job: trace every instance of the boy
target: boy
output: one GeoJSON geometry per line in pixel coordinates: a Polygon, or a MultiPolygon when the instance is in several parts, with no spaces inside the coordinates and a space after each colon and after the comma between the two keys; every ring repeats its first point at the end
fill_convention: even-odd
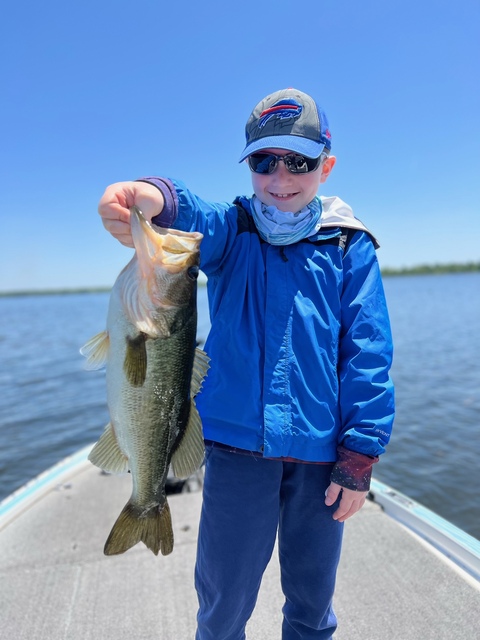
{"type": "Polygon", "coordinates": [[[368,490],[372,466],[387,444],[393,421],[393,390],[389,375],[392,353],[389,322],[375,250],[376,240],[338,197],[317,197],[318,186],[326,181],[335,163],[326,116],[310,96],[292,88],[269,95],[255,107],[246,125],[246,146],[239,161],[246,160],[251,171],[254,196],[236,198],[232,204],[203,202],[178,181],[154,177],[109,186],[98,207],[106,228],[123,243],[132,247],[128,208],[135,204],[156,224],[203,232],[201,268],[207,276],[212,328],[205,346],[212,365],[197,401],[206,440],[206,468],[195,577],[199,603],[197,640],[239,640],[245,638],[245,626],[255,605],[260,582],[278,536],[282,586],[285,596],[282,640],[331,638],[337,626],[332,601],[344,521],[362,507],[368,490]]]}

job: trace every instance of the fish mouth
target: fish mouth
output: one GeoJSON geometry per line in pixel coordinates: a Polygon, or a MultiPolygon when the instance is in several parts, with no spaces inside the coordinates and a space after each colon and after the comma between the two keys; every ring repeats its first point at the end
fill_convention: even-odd
{"type": "Polygon", "coordinates": [[[147,221],[138,207],[134,206],[130,208],[131,218],[131,230],[136,253],[143,272],[150,271],[152,266],[161,267],[172,273],[176,272],[198,263],[199,248],[203,235],[198,232],[186,232],[174,229],[159,227],[151,224],[147,221]]]}

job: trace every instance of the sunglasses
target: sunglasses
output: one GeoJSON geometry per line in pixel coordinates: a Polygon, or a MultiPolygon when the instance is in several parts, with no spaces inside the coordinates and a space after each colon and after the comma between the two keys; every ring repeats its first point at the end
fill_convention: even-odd
{"type": "Polygon", "coordinates": [[[260,174],[272,174],[275,170],[280,160],[284,162],[285,166],[290,173],[295,174],[300,174],[307,173],[317,170],[323,159],[327,157],[324,153],[317,158],[309,158],[299,154],[291,153],[280,156],[272,153],[252,153],[247,159],[251,171],[260,174]]]}

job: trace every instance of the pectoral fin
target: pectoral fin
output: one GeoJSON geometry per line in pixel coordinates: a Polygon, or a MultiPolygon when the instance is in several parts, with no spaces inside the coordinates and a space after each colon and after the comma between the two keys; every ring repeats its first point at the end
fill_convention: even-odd
{"type": "Polygon", "coordinates": [[[103,331],[94,336],[80,349],[80,353],[87,358],[85,365],[85,369],[90,370],[96,370],[106,365],[109,347],[109,336],[107,331],[103,331]]]}
{"type": "Polygon", "coordinates": [[[146,346],[145,344],[147,337],[144,333],[141,333],[134,338],[127,336],[126,341],[127,345],[124,363],[124,371],[128,380],[132,386],[137,387],[143,386],[146,378],[147,366],[147,359],[146,346]]]}
{"type": "Polygon", "coordinates": [[[116,474],[125,473],[129,470],[128,459],[126,455],[121,450],[116,437],[112,423],[108,423],[102,435],[89,454],[88,459],[95,465],[107,472],[116,474]]]}

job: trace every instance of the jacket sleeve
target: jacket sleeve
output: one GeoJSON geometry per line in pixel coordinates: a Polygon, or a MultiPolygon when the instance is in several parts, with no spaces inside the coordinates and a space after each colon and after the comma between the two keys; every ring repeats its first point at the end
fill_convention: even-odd
{"type": "Polygon", "coordinates": [[[208,276],[220,269],[223,261],[236,237],[238,222],[238,213],[235,205],[227,202],[219,203],[207,202],[190,192],[182,182],[165,178],[148,177],[139,179],[154,185],[163,193],[165,204],[163,212],[151,220],[154,224],[164,227],[170,227],[185,231],[198,231],[204,235],[201,245],[201,269],[208,276]]]}
{"type": "Polygon", "coordinates": [[[394,392],[390,374],[393,352],[390,324],[380,271],[373,244],[368,234],[359,231],[354,236],[344,255],[344,269],[343,290],[341,296],[341,324],[338,361],[339,394],[341,417],[341,427],[338,444],[350,451],[366,455],[373,459],[383,453],[390,437],[394,416],[394,392]]]}

